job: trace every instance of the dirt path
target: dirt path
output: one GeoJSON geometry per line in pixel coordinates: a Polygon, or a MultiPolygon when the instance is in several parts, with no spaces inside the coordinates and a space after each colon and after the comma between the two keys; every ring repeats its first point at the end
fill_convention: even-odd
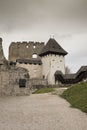
{"type": "Polygon", "coordinates": [[[0,130],[87,130],[87,115],[79,110],[70,108],[69,106],[71,106],[65,100],[61,98],[56,95],[46,94],[39,94],[35,95],[28,96],[12,97],[8,97],[0,98],[0,130]]]}

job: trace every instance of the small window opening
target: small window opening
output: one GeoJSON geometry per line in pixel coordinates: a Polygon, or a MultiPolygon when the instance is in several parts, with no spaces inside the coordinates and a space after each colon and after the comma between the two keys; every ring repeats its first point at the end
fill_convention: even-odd
{"type": "Polygon", "coordinates": [[[45,79],[45,75],[43,75],[43,79],[45,79]]]}
{"type": "Polygon", "coordinates": [[[28,44],[26,47],[27,48],[29,48],[28,44]]]}
{"type": "Polygon", "coordinates": [[[37,58],[37,54],[33,54],[32,57],[33,58],[37,58]]]}
{"type": "Polygon", "coordinates": [[[36,47],[34,44],[33,48],[35,49],[36,47]]]}
{"type": "Polygon", "coordinates": [[[26,61],[25,64],[28,64],[26,61]]]}
{"type": "Polygon", "coordinates": [[[19,64],[22,64],[22,62],[19,62],[19,64]]]}
{"type": "Polygon", "coordinates": [[[19,79],[19,87],[21,88],[25,88],[26,86],[26,79],[19,79]]]}

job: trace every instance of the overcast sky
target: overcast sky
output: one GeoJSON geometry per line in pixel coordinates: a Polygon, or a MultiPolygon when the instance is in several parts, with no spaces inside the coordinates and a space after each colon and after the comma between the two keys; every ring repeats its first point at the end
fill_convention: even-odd
{"type": "Polygon", "coordinates": [[[58,42],[68,53],[66,57],[66,65],[67,67],[68,65],[72,72],[76,72],[82,64],[83,65],[87,65],[87,0],[0,0],[0,35],[3,39],[3,44],[5,56],[8,57],[8,48],[11,42],[14,41],[42,41],[47,42],[50,37],[50,35],[55,37],[55,38],[58,42]]]}

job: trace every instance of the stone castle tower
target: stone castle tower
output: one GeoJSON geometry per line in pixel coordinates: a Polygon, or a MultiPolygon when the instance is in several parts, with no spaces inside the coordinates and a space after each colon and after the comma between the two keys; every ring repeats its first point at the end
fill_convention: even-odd
{"type": "Polygon", "coordinates": [[[62,71],[63,75],[65,72],[65,55],[67,55],[67,52],[59,45],[55,39],[51,38],[50,38],[47,43],[46,45],[43,43],[35,42],[37,43],[31,42],[28,43],[26,42],[19,43],[21,42],[13,43],[12,42],[9,48],[9,61],[14,61],[18,67],[22,67],[27,69],[29,73],[30,77],[30,79],[43,79],[47,80],[49,85],[54,85],[55,83],[55,76],[54,76],[56,71],[58,70],[62,71]]]}
{"type": "Polygon", "coordinates": [[[65,71],[65,57],[64,57],[67,53],[56,41],[55,39],[50,38],[46,45],[43,49],[39,55],[41,56],[42,62],[42,73],[47,80],[48,78],[48,84],[54,85],[55,83],[55,79],[54,75],[57,70],[61,70],[64,75],[65,71]]]}

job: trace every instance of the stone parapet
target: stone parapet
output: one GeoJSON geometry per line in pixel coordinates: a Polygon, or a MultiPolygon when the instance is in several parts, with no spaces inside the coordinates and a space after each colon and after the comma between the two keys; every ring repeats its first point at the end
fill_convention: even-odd
{"type": "Polygon", "coordinates": [[[32,58],[33,54],[37,54],[37,58],[41,58],[39,56],[39,54],[43,48],[44,46],[44,42],[28,42],[25,41],[21,42],[12,42],[9,47],[9,61],[16,61],[18,59],[27,59],[32,58]]]}
{"type": "Polygon", "coordinates": [[[29,80],[31,84],[31,89],[41,88],[44,87],[48,86],[48,83],[46,79],[40,79],[34,78],[29,80]]]}

